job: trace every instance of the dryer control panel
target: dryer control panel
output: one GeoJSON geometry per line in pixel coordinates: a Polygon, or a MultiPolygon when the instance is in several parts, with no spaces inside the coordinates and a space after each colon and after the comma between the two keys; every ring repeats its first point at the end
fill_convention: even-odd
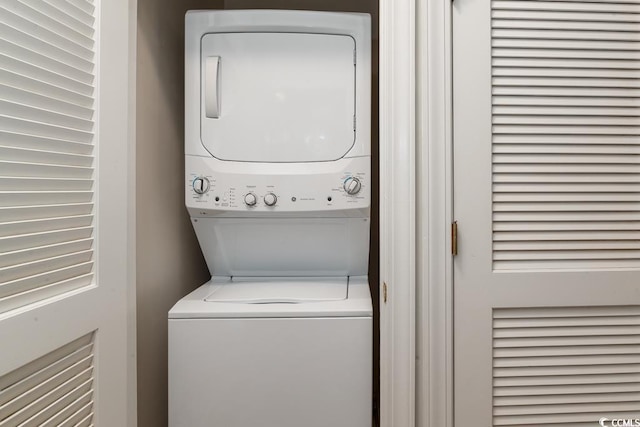
{"type": "Polygon", "coordinates": [[[186,181],[186,203],[192,212],[204,216],[220,212],[289,212],[334,211],[358,209],[367,209],[370,205],[370,156],[336,160],[337,165],[327,168],[327,163],[277,164],[223,162],[217,159],[194,156],[187,156],[186,181]]]}

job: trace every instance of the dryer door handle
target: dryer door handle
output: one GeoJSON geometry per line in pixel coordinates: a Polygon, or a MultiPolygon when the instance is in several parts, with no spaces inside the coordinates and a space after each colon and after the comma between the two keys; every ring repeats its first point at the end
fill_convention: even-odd
{"type": "Polygon", "coordinates": [[[211,57],[207,57],[205,63],[205,68],[204,85],[205,109],[206,117],[211,118],[219,118],[220,114],[220,90],[219,86],[220,74],[221,58],[218,56],[213,56],[211,57]]]}

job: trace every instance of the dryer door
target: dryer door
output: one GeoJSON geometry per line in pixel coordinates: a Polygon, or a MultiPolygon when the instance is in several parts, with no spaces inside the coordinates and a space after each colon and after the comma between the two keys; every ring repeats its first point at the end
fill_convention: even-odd
{"type": "Polygon", "coordinates": [[[311,162],[337,160],[345,155],[354,144],[355,85],[355,43],[352,37],[341,35],[295,33],[257,33],[211,33],[204,36],[201,42],[201,140],[206,149],[215,157],[222,160],[250,162],[311,162]]]}

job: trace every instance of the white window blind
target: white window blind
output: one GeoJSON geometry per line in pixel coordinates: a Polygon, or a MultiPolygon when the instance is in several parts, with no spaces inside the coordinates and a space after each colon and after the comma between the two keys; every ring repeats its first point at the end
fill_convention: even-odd
{"type": "Polygon", "coordinates": [[[95,42],[95,7],[90,0],[0,0],[0,313],[5,311],[90,284],[93,277],[94,148],[95,42]]]}

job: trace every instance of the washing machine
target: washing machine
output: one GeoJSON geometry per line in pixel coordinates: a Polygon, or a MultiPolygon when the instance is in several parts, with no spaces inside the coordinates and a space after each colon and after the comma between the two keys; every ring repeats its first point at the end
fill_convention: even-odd
{"type": "Polygon", "coordinates": [[[372,306],[367,276],[369,249],[371,176],[370,167],[370,77],[371,71],[370,18],[367,14],[276,10],[247,10],[239,11],[189,11],[186,16],[185,77],[185,167],[186,205],[212,279],[179,301],[169,312],[169,427],[370,427],[372,416],[372,306]]]}

